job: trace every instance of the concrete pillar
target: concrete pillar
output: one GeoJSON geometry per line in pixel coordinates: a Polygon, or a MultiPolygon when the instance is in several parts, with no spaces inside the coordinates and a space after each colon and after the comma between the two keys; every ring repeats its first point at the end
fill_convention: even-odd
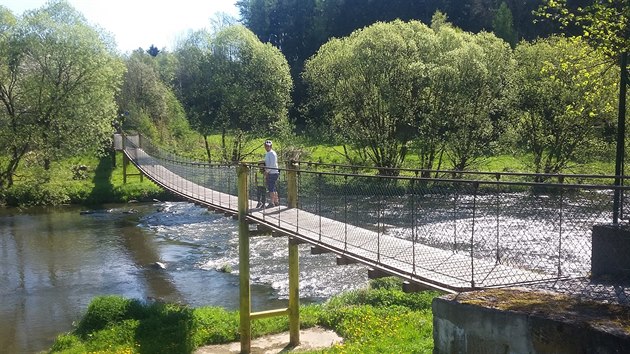
{"type": "Polygon", "coordinates": [[[625,225],[615,224],[604,224],[602,225],[594,225],[592,231],[592,242],[591,273],[593,278],[605,276],[610,280],[619,279],[621,278],[626,279],[630,278],[630,227],[625,225]]]}

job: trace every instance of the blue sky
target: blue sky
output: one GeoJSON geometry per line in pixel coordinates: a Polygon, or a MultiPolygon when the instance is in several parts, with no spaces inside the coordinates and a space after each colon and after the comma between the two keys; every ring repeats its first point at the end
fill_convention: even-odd
{"type": "MultiPolygon", "coordinates": [[[[140,47],[147,49],[153,44],[160,49],[165,48],[173,51],[177,39],[183,36],[190,30],[196,30],[210,26],[210,20],[218,12],[223,12],[238,18],[238,11],[235,5],[236,0],[178,0],[174,1],[164,0],[68,0],[71,5],[85,16],[89,22],[107,30],[115,36],[118,47],[121,52],[129,52],[140,47]]],[[[47,0],[0,0],[0,4],[10,9],[14,14],[19,16],[26,10],[36,9],[45,5],[47,0]]]]}

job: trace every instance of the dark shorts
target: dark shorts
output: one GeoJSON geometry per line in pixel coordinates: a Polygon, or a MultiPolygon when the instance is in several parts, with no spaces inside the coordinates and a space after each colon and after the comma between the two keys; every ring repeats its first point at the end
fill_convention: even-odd
{"type": "Polygon", "coordinates": [[[276,183],[278,179],[279,175],[280,174],[271,174],[271,173],[267,175],[267,188],[269,192],[276,192],[276,183]]]}

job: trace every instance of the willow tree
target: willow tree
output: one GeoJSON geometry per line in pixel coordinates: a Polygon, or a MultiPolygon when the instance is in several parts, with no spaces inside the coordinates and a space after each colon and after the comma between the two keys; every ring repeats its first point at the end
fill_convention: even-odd
{"type": "Polygon", "coordinates": [[[615,78],[615,71],[601,65],[605,58],[601,52],[595,51],[587,44],[578,38],[551,37],[530,43],[522,42],[516,47],[515,54],[518,64],[518,80],[520,91],[518,108],[522,111],[518,128],[524,145],[533,155],[534,168],[537,173],[559,173],[580,154],[586,154],[592,146],[601,140],[604,129],[612,125],[615,109],[614,93],[616,89],[615,78]]]}
{"type": "Polygon", "coordinates": [[[25,153],[32,151],[40,157],[46,169],[57,159],[99,149],[111,139],[112,123],[116,115],[115,95],[120,86],[124,67],[115,53],[115,46],[111,37],[99,30],[90,26],[84,18],[65,1],[54,1],[37,10],[27,12],[17,20],[5,8],[0,8],[0,26],[4,28],[0,35],[0,99],[3,103],[3,109],[0,114],[0,138],[9,142],[2,145],[3,153],[11,157],[2,160],[2,171],[0,175],[0,185],[12,184],[12,175],[25,153]]]}
{"type": "Polygon", "coordinates": [[[496,136],[502,109],[511,91],[512,60],[510,46],[493,35],[485,33],[474,35],[454,28],[446,23],[443,15],[438,14],[431,28],[417,21],[378,23],[343,38],[330,40],[307,63],[304,77],[310,88],[311,98],[318,106],[327,108],[330,124],[339,137],[361,151],[384,173],[401,166],[412,143],[418,148],[422,168],[431,168],[440,151],[448,151],[454,168],[463,170],[483,154],[496,136]]]}
{"type": "Polygon", "coordinates": [[[177,75],[176,84],[192,126],[205,137],[208,159],[211,160],[211,153],[207,138],[209,134],[220,133],[222,137],[222,158],[227,161],[239,161],[248,156],[247,148],[255,138],[265,134],[278,133],[279,127],[286,127],[292,82],[287,61],[277,48],[259,41],[253,33],[241,25],[226,27],[213,35],[203,31],[194,33],[180,45],[176,52],[180,64],[177,75]]]}
{"type": "Polygon", "coordinates": [[[432,30],[420,22],[409,22],[396,21],[389,23],[378,23],[354,32],[348,37],[329,40],[306,64],[303,76],[309,87],[310,99],[321,102],[321,106],[327,106],[331,111],[329,115],[331,128],[339,134],[339,138],[365,153],[382,175],[390,173],[390,169],[400,167],[405,160],[409,142],[415,138],[414,117],[419,105],[418,94],[426,88],[423,66],[430,51],[432,30]]]}
{"type": "Polygon", "coordinates": [[[436,42],[439,48],[433,66],[428,70],[431,81],[429,90],[432,98],[432,107],[438,107],[427,111],[428,121],[442,122],[443,128],[440,134],[452,168],[459,171],[465,170],[490,151],[492,147],[510,121],[509,109],[514,95],[513,75],[514,71],[514,62],[509,44],[490,33],[473,34],[455,29],[449,26],[442,26],[436,29],[436,42]]]}

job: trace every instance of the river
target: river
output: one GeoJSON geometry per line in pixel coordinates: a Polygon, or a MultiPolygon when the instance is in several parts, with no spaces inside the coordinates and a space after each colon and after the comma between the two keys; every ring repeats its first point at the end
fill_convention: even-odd
{"type": "MultiPolygon", "coordinates": [[[[35,353],[49,349],[57,335],[72,330],[74,321],[79,320],[93,297],[113,294],[150,301],[176,302],[194,307],[205,306],[220,306],[230,310],[238,309],[238,225],[235,220],[188,203],[157,203],[110,205],[90,210],[73,206],[52,208],[0,209],[0,347],[0,353],[35,353]]],[[[286,307],[288,295],[288,259],[287,238],[262,236],[251,239],[251,291],[253,312],[286,307]]],[[[302,303],[320,302],[340,292],[365,286],[367,282],[367,270],[361,265],[337,266],[333,255],[310,255],[309,245],[300,245],[300,295],[302,303]]]]}

